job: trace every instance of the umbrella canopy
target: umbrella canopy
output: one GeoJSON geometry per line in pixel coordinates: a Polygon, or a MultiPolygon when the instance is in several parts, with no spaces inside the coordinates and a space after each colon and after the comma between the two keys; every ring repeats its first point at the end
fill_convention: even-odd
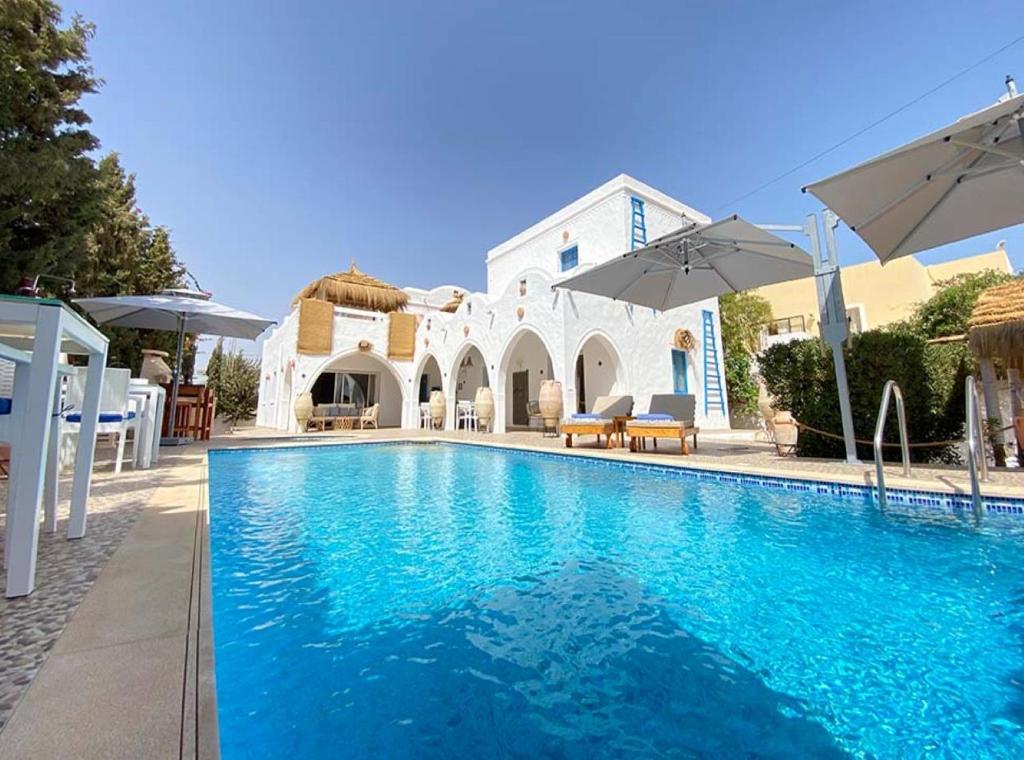
{"type": "Polygon", "coordinates": [[[883,263],[892,259],[1012,225],[1024,222],[1024,184],[1022,127],[1024,114],[1024,95],[1013,95],[987,108],[964,117],[942,129],[874,159],[803,188],[834,210],[872,249],[883,263]]]}
{"type": "Polygon", "coordinates": [[[1013,361],[1024,358],[1024,278],[1017,278],[1009,282],[989,288],[981,293],[969,320],[968,340],[973,354],[982,358],[999,358],[1013,361]]]}
{"type": "MultiPolygon", "coordinates": [[[[251,339],[258,337],[273,321],[211,301],[208,293],[183,290],[168,290],[156,295],[102,297],[78,299],[73,301],[87,312],[100,324],[125,327],[174,331],[178,333],[176,357],[170,403],[170,410],[176,410],[184,346],[184,337],[187,332],[251,339]]],[[[163,441],[169,443],[182,443],[192,439],[171,437],[163,441]]]]}
{"type": "Polygon", "coordinates": [[[74,302],[90,314],[97,323],[103,325],[184,332],[250,339],[254,339],[275,321],[210,301],[208,294],[191,291],[165,291],[160,294],[76,299],[74,302]]]}
{"type": "Polygon", "coordinates": [[[364,273],[358,269],[353,261],[348,271],[325,275],[306,286],[293,300],[293,305],[303,299],[315,299],[327,301],[339,306],[385,312],[402,311],[408,303],[408,296],[403,290],[364,273]]]}
{"type": "Polygon", "coordinates": [[[696,302],[708,298],[779,282],[812,276],[814,271],[811,256],[795,245],[749,223],[738,216],[734,215],[707,225],[693,224],[656,240],[645,247],[628,253],[559,282],[555,286],[599,295],[664,310],[696,302]]]}
{"type": "Polygon", "coordinates": [[[447,313],[455,313],[464,300],[464,292],[455,290],[457,291],[453,291],[453,296],[451,300],[441,307],[440,311],[447,313]]]}

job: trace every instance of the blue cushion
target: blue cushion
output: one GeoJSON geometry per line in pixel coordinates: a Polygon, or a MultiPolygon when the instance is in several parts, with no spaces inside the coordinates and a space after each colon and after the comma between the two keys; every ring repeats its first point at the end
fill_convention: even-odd
{"type": "Polygon", "coordinates": [[[571,419],[580,420],[600,420],[604,419],[601,415],[593,413],[575,413],[571,415],[571,419]]]}
{"type": "Polygon", "coordinates": [[[0,415],[10,414],[12,409],[12,399],[8,398],[4,398],[0,397],[0,415]]]}
{"type": "Polygon", "coordinates": [[[645,414],[639,414],[634,418],[640,421],[673,421],[674,419],[672,415],[661,413],[649,413],[645,414]]]}
{"type": "MultiPolygon", "coordinates": [[[[100,412],[98,421],[101,423],[111,423],[122,422],[126,417],[120,413],[108,412],[100,412]]],[[[82,417],[81,413],[76,412],[66,415],[66,421],[74,423],[81,423],[82,417]]],[[[135,416],[135,412],[128,412],[127,419],[133,419],[135,416]]]]}

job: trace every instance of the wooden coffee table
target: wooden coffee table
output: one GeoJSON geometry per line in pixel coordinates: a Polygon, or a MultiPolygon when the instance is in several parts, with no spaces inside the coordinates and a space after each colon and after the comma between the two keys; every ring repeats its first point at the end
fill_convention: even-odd
{"type": "Polygon", "coordinates": [[[626,448],[625,437],[626,424],[635,418],[631,415],[617,415],[613,417],[614,430],[613,437],[617,434],[619,439],[619,448],[626,448]]]}

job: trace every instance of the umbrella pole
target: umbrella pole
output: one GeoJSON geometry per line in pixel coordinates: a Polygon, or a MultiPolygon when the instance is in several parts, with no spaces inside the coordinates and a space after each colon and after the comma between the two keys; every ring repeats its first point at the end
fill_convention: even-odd
{"type": "Polygon", "coordinates": [[[185,321],[183,317],[179,315],[179,325],[175,365],[170,403],[170,428],[168,432],[171,442],[177,443],[177,438],[174,434],[178,396],[182,367],[184,346],[185,326],[185,321]]]}
{"type": "Polygon", "coordinates": [[[820,313],[820,327],[822,336],[832,349],[836,377],[847,464],[860,464],[857,454],[850,398],[843,347],[849,332],[838,261],[834,230],[838,223],[838,217],[827,207],[823,212],[826,253],[824,258],[820,255],[817,219],[816,215],[810,214],[806,223],[806,233],[810,239],[811,254],[814,260],[816,282],[820,313]]]}

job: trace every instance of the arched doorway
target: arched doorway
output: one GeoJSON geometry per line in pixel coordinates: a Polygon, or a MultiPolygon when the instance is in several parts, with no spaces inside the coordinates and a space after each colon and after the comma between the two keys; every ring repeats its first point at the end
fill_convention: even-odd
{"type": "Polygon", "coordinates": [[[526,429],[530,427],[530,404],[537,401],[541,382],[553,378],[554,373],[551,355],[539,334],[527,328],[519,332],[513,339],[507,348],[501,366],[504,379],[504,429],[526,429]]]}
{"type": "Polygon", "coordinates": [[[602,396],[625,394],[627,385],[624,375],[624,367],[617,350],[607,337],[599,333],[593,333],[580,344],[574,363],[574,378],[576,393],[576,412],[590,412],[595,399],[602,396]]]}
{"type": "Polygon", "coordinates": [[[415,381],[417,403],[425,403],[429,401],[430,393],[435,390],[444,390],[443,378],[439,363],[432,354],[427,354],[421,364],[420,370],[415,381]]]}
{"type": "MultiPolygon", "coordinates": [[[[449,415],[453,422],[453,428],[457,429],[460,425],[459,416],[456,409],[459,402],[472,402],[476,400],[476,395],[479,388],[490,386],[490,374],[481,350],[474,344],[470,343],[458,352],[451,371],[452,381],[449,386],[453,389],[452,397],[449,401],[449,415]]],[[[462,421],[462,426],[468,425],[468,421],[462,421]]]]}
{"type": "Polygon", "coordinates": [[[358,412],[364,407],[380,403],[380,411],[378,421],[380,427],[401,427],[404,404],[404,394],[400,378],[395,369],[385,360],[371,353],[356,352],[333,358],[326,363],[314,377],[309,386],[314,405],[332,404],[342,406],[347,413],[358,412]]]}
{"type": "Polygon", "coordinates": [[[474,400],[478,388],[490,386],[490,377],[483,354],[476,345],[471,344],[457,356],[452,375],[455,379],[455,400],[474,400]]]}

